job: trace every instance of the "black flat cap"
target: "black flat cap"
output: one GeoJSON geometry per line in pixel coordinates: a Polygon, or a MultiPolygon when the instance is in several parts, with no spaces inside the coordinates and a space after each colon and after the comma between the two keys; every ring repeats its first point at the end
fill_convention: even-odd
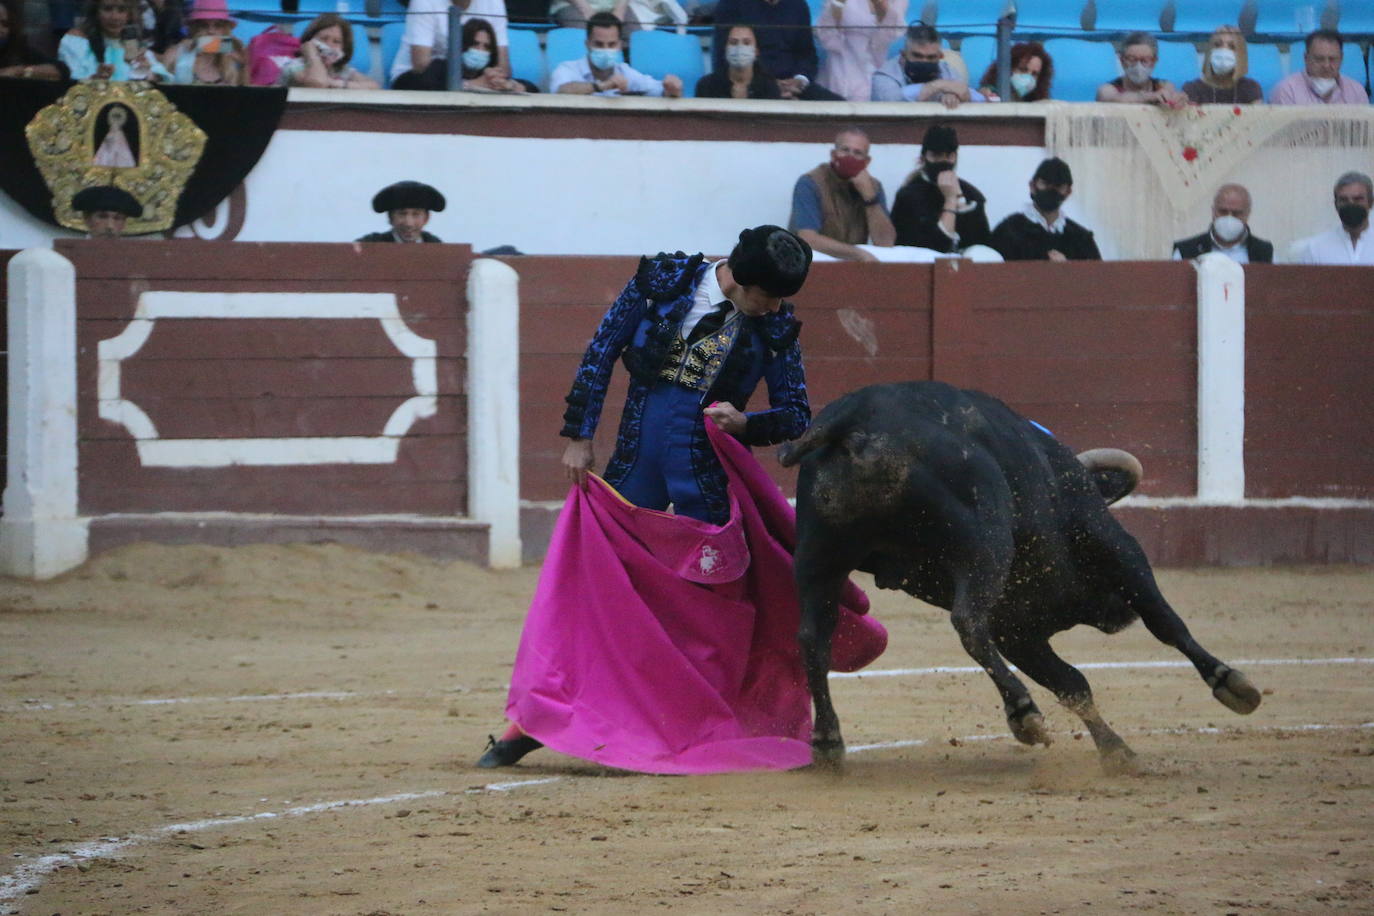
{"type": "Polygon", "coordinates": [[[812,260],[812,250],[806,242],[787,230],[774,225],[763,225],[741,231],[737,244],[729,257],[728,264],[735,280],[743,286],[758,286],[771,295],[781,297],[791,296],[801,288],[807,276],[812,260]]]}
{"type": "Polygon", "coordinates": [[[143,207],[131,194],[117,187],[111,186],[98,186],[83,189],[72,197],[72,209],[82,213],[105,211],[117,212],[133,218],[140,218],[143,213],[143,207]]]}
{"type": "Polygon", "coordinates": [[[942,124],[934,124],[929,127],[925,133],[922,144],[922,153],[950,153],[957,152],[959,145],[956,128],[942,124]]]}
{"type": "Polygon", "coordinates": [[[1044,160],[1038,167],[1031,180],[1042,180],[1053,185],[1072,185],[1073,181],[1071,170],[1067,163],[1057,157],[1044,160]]]}
{"type": "Polygon", "coordinates": [[[384,213],[399,209],[421,209],[438,212],[443,211],[446,205],[445,199],[439,191],[430,185],[419,182],[406,180],[386,186],[373,197],[372,206],[375,212],[384,213]]]}

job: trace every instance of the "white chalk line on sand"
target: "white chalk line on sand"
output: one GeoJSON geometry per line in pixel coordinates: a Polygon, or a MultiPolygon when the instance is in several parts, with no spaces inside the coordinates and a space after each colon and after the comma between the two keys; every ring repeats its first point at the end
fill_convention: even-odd
{"type": "MultiPolygon", "coordinates": [[[[465,692],[466,688],[453,688],[440,694],[428,691],[409,693],[391,690],[366,692],[340,691],[315,691],[250,695],[99,700],[95,701],[51,701],[27,700],[17,704],[0,707],[0,712],[11,713],[75,708],[152,707],[191,704],[257,702],[274,701],[362,699],[373,697],[432,696],[465,692]]],[[[830,679],[851,679],[981,673],[982,669],[976,666],[933,666],[935,667],[880,669],[852,672],[830,672],[830,679]]],[[[1357,657],[1244,659],[1229,662],[1234,666],[1289,666],[1374,665],[1374,658],[1357,657]]],[[[1074,665],[1081,670],[1114,670],[1182,668],[1193,667],[1188,660],[1146,660],[1132,661],[1084,663],[1074,665]]]]}
{"type": "MultiPolygon", "coordinates": [[[[166,826],[124,837],[108,837],[79,845],[63,853],[45,856],[20,864],[13,872],[0,877],[0,902],[17,899],[40,887],[47,876],[60,869],[100,859],[112,858],[132,847],[174,836],[196,833],[227,826],[307,815],[330,810],[362,807],[431,798],[451,794],[446,790],[428,790],[372,798],[334,801],[294,807],[276,812],[261,812],[250,815],[224,816],[166,826]]],[[[1353,725],[1312,723],[1292,726],[1272,726],[1255,729],[1228,729],[1217,727],[1178,727],[1129,731],[1130,735],[1244,733],[1248,732],[1275,733],[1374,729],[1374,721],[1353,725]]],[[[465,790],[465,794],[501,792],[568,781],[579,781],[585,777],[548,777],[492,783],[481,787],[465,790]]],[[[927,746],[931,739],[909,739],[900,741],[853,745],[847,748],[848,753],[927,746]]],[[[959,743],[1012,739],[1011,734],[973,734],[955,739],[959,743]]]]}

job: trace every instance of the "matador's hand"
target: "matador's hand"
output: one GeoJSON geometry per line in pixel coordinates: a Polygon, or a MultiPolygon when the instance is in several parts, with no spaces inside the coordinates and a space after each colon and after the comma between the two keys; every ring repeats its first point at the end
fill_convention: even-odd
{"type": "Polygon", "coordinates": [[[704,412],[705,416],[714,422],[718,428],[739,439],[744,435],[747,424],[747,417],[728,402],[722,402],[705,408],[704,412]]]}
{"type": "Polygon", "coordinates": [[[595,467],[595,459],[592,439],[574,439],[569,442],[563,454],[562,461],[566,476],[580,487],[585,489],[588,472],[595,467]]]}

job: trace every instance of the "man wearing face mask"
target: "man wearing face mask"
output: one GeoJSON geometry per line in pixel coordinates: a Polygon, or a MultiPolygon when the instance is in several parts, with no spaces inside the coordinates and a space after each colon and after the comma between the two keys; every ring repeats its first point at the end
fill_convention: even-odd
{"type": "Polygon", "coordinates": [[[872,78],[872,100],[891,102],[910,101],[937,102],[949,109],[957,108],[962,102],[986,100],[982,95],[970,89],[966,81],[960,79],[944,60],[940,34],[932,27],[919,22],[908,28],[903,50],[875,71],[872,78]]]}
{"type": "Polygon", "coordinates": [[[1316,236],[1306,241],[1298,258],[1298,263],[1324,265],[1374,266],[1374,243],[1369,230],[1370,207],[1374,204],[1374,184],[1368,174],[1352,171],[1339,176],[1334,189],[1334,202],[1341,227],[1316,236]]]}
{"type": "Polygon", "coordinates": [[[954,127],[933,124],[925,133],[918,168],[897,193],[894,199],[891,218],[895,228],[897,245],[919,247],[947,253],[990,244],[991,234],[985,208],[985,198],[976,187],[957,177],[958,139],[954,127]]]}
{"type": "Polygon", "coordinates": [[[611,13],[601,12],[593,15],[587,21],[586,56],[559,64],[550,74],[550,91],[555,93],[611,96],[630,95],[681,97],[682,81],[677,75],[667,74],[662,82],[632,68],[624,62],[620,20],[611,13]]]}
{"type": "Polygon", "coordinates": [[[1129,34],[1123,41],[1119,57],[1124,75],[1099,86],[1096,97],[1097,102],[1139,104],[1155,104],[1176,109],[1187,104],[1187,97],[1175,88],[1171,81],[1154,78],[1152,74],[1158,59],[1158,44],[1153,36],[1143,31],[1129,34]]]}
{"type": "Polygon", "coordinates": [[[1062,214],[1061,207],[1072,192],[1072,175],[1068,164],[1056,157],[1045,160],[1037,169],[1030,183],[1031,203],[1022,212],[1009,215],[1000,222],[992,233],[992,246],[1008,261],[1031,260],[1102,260],[1092,232],[1062,214]]]}
{"type": "Polygon", "coordinates": [[[1248,225],[1252,205],[1250,193],[1244,186],[1237,184],[1224,184],[1216,193],[1212,207],[1212,223],[1207,232],[1174,243],[1173,260],[1192,259],[1211,251],[1222,253],[1238,263],[1273,263],[1273,244],[1251,235],[1248,225]]]}
{"type": "Polygon", "coordinates": [[[887,248],[894,244],[896,233],[887,211],[885,193],[880,182],[868,172],[870,140],[862,130],[851,126],[838,133],[828,162],[817,166],[799,178],[794,188],[792,210],[788,228],[816,250],[843,260],[874,261],[878,258],[871,252],[858,246],[868,244],[887,248]]]}
{"type": "Polygon", "coordinates": [[[1364,87],[1354,80],[1340,72],[1343,59],[1343,39],[1339,32],[1324,29],[1313,32],[1307,37],[1303,71],[1292,74],[1277,83],[1271,92],[1270,100],[1273,105],[1367,104],[1369,99],[1364,87]]]}
{"type": "Polygon", "coordinates": [[[440,212],[444,210],[446,202],[442,194],[432,186],[416,181],[401,181],[385,187],[374,196],[372,206],[376,213],[386,213],[391,226],[390,230],[368,234],[356,240],[362,242],[412,243],[441,243],[440,238],[424,230],[430,218],[431,211],[440,212]]]}

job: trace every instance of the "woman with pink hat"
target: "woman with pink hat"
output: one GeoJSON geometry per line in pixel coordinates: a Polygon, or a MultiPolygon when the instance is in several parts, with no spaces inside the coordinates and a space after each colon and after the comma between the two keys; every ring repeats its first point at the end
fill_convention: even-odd
{"type": "Polygon", "coordinates": [[[173,82],[183,84],[240,86],[245,84],[246,60],[244,45],[231,35],[236,23],[231,17],[225,0],[196,0],[193,10],[187,17],[188,38],[168,48],[163,57],[164,64],[173,76],[173,82]]]}

